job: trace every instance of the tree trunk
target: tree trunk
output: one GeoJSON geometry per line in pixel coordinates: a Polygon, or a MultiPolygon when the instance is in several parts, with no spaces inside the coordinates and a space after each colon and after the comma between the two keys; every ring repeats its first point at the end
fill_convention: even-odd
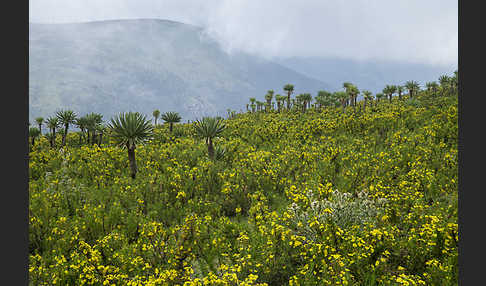
{"type": "Polygon", "coordinates": [[[99,144],[97,145],[101,145],[102,143],[102,139],[103,133],[102,131],[99,135],[99,144]]]}
{"type": "Polygon", "coordinates": [[[32,136],[32,140],[31,144],[32,142],[32,147],[33,147],[35,142],[35,138],[36,137],[32,136]]]}
{"type": "Polygon", "coordinates": [[[364,102],[363,109],[363,113],[367,112],[366,111],[366,108],[367,100],[365,97],[364,102]]]}
{"type": "Polygon", "coordinates": [[[42,134],[42,124],[39,124],[39,129],[41,136],[42,134]]]}
{"type": "Polygon", "coordinates": [[[127,142],[128,157],[130,165],[131,173],[131,178],[134,179],[136,178],[137,168],[135,156],[135,146],[130,147],[128,143],[127,142]]]}
{"type": "Polygon", "coordinates": [[[287,109],[290,110],[290,92],[288,92],[287,103],[287,109]]]}
{"type": "Polygon", "coordinates": [[[53,148],[55,147],[56,135],[56,131],[54,127],[52,130],[53,134],[53,138],[51,139],[52,141],[52,146],[53,148]]]}
{"type": "Polygon", "coordinates": [[[210,139],[209,137],[207,142],[208,146],[208,154],[211,159],[215,158],[214,157],[214,147],[212,141],[211,137],[210,139]]]}
{"type": "Polygon", "coordinates": [[[66,138],[68,129],[68,124],[65,125],[64,133],[62,139],[62,146],[65,146],[66,142],[66,138]]]}
{"type": "Polygon", "coordinates": [[[171,122],[170,121],[169,126],[170,131],[172,134],[173,128],[173,123],[171,122]]]}

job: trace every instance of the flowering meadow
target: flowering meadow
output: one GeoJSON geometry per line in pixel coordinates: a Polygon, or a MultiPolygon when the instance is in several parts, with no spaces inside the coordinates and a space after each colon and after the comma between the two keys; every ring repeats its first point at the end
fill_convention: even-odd
{"type": "Polygon", "coordinates": [[[137,177],[132,179],[126,149],[116,145],[108,131],[99,144],[81,144],[79,132],[68,132],[63,148],[59,136],[53,149],[46,137],[38,137],[29,155],[29,285],[414,285],[458,285],[458,172],[457,145],[458,123],[458,95],[438,96],[423,91],[414,97],[372,102],[365,110],[339,107],[311,108],[304,110],[263,111],[234,114],[223,120],[226,128],[213,142],[220,156],[208,158],[206,142],[195,134],[194,123],[175,124],[171,133],[167,124],[156,125],[150,140],[136,146],[137,177]]]}

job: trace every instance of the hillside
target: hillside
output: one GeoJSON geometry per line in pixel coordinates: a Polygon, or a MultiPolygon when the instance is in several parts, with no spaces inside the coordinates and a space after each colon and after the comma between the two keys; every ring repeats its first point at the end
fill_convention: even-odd
{"type": "Polygon", "coordinates": [[[48,116],[62,108],[71,108],[79,114],[90,112],[98,112],[109,118],[116,112],[134,110],[150,115],[154,109],[179,112],[185,120],[207,115],[225,114],[228,108],[235,110],[244,109],[249,97],[264,95],[268,89],[274,89],[278,94],[285,83],[295,84],[296,92],[314,92],[328,87],[325,83],[308,77],[275,63],[251,55],[240,53],[231,55],[224,52],[215,41],[207,37],[201,28],[181,23],[162,20],[141,19],[139,20],[119,20],[66,24],[29,24],[29,116],[31,120],[37,116],[48,116]]]}
{"type": "Polygon", "coordinates": [[[361,61],[348,59],[309,57],[274,58],[274,61],[280,64],[305,75],[320,80],[324,80],[330,86],[332,91],[342,90],[342,82],[352,82],[361,88],[377,93],[382,91],[383,87],[387,84],[403,85],[406,81],[411,80],[417,81],[423,86],[430,81],[436,81],[438,77],[444,74],[450,74],[451,71],[457,70],[457,66],[446,66],[390,61],[363,60],[361,61]]]}
{"type": "Polygon", "coordinates": [[[106,133],[101,146],[84,143],[78,132],[68,133],[67,147],[59,149],[60,135],[55,148],[51,148],[45,137],[37,138],[29,157],[29,285],[92,285],[291,285],[458,285],[458,141],[458,93],[448,95],[445,87],[439,94],[423,91],[411,98],[371,101],[366,108],[338,107],[312,108],[304,112],[299,111],[243,113],[222,121],[227,126],[214,145],[227,151],[215,160],[209,160],[205,140],[196,136],[194,124],[177,124],[172,134],[166,125],[156,126],[152,139],[136,147],[138,170],[136,179],[130,178],[126,149],[116,146],[111,135],[106,133]]]}

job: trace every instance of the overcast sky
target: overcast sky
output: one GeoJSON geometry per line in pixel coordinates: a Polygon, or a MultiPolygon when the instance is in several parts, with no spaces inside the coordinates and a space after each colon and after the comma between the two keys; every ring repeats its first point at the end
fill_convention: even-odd
{"type": "Polygon", "coordinates": [[[81,22],[98,20],[140,18],[155,18],[173,20],[203,27],[229,51],[238,50],[255,53],[267,57],[309,56],[336,57],[351,59],[368,59],[391,60],[457,66],[458,56],[458,2],[449,0],[372,0],[334,1],[321,0],[186,0],[29,0],[29,21],[36,23],[54,23],[81,22]]]}

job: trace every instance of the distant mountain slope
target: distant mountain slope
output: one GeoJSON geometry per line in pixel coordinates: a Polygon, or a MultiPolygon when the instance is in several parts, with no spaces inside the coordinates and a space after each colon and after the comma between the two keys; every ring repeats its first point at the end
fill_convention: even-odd
{"type": "Polygon", "coordinates": [[[423,88],[425,83],[431,81],[437,81],[439,76],[444,74],[451,75],[458,66],[437,66],[400,62],[382,62],[369,60],[365,61],[360,61],[344,59],[335,59],[312,57],[295,57],[276,59],[274,61],[278,63],[310,77],[323,81],[329,84],[333,91],[342,89],[343,82],[350,82],[357,85],[359,89],[366,89],[375,93],[382,91],[386,84],[399,84],[403,85],[407,80],[414,80],[419,82],[423,88]]]}
{"type": "Polygon", "coordinates": [[[48,116],[62,108],[70,108],[81,114],[93,111],[102,113],[106,119],[121,111],[137,111],[150,115],[154,109],[180,112],[184,121],[206,115],[226,114],[227,108],[243,110],[250,96],[262,99],[269,88],[281,94],[284,83],[293,83],[297,92],[315,92],[330,86],[318,80],[310,78],[281,65],[247,54],[226,54],[215,41],[206,36],[200,27],[164,20],[142,19],[137,20],[119,20],[66,24],[29,24],[29,116],[31,120],[37,116],[48,116]]]}

